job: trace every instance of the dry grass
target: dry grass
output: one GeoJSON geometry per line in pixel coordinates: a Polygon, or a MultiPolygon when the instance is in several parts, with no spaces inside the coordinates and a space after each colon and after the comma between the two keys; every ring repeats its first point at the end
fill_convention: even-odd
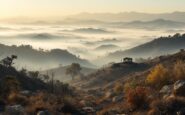
{"type": "Polygon", "coordinates": [[[131,89],[127,92],[126,99],[128,104],[131,109],[144,109],[148,107],[149,101],[150,101],[148,96],[150,95],[149,90],[148,88],[144,87],[138,87],[140,86],[136,87],[135,89],[131,89]]]}
{"type": "Polygon", "coordinates": [[[147,75],[146,83],[152,86],[152,87],[159,88],[159,89],[163,86],[167,84],[171,81],[172,81],[172,80],[169,70],[162,65],[160,64],[156,66],[155,66],[148,76],[147,75]]]}
{"type": "Polygon", "coordinates": [[[173,73],[174,75],[176,80],[185,80],[185,63],[182,61],[180,60],[176,62],[173,69],[173,73]]]}
{"type": "Polygon", "coordinates": [[[26,97],[19,94],[15,92],[13,92],[8,96],[7,100],[8,104],[12,105],[17,104],[26,105],[28,103],[28,99],[26,97]]]}

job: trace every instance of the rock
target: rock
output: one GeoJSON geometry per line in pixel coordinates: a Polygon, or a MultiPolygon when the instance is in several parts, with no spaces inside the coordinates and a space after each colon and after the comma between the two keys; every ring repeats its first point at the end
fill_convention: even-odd
{"type": "Polygon", "coordinates": [[[179,110],[176,114],[177,115],[185,115],[185,108],[183,108],[179,110]]]}
{"type": "Polygon", "coordinates": [[[185,81],[178,80],[178,81],[174,83],[174,88],[173,86],[174,93],[175,95],[180,96],[185,96],[185,81]]]}
{"type": "Polygon", "coordinates": [[[173,85],[166,85],[164,86],[163,86],[159,92],[159,93],[163,95],[163,98],[165,98],[171,95],[171,94],[173,90],[173,85]]]}
{"type": "Polygon", "coordinates": [[[41,111],[39,111],[38,110],[37,115],[49,115],[51,114],[47,111],[49,110],[45,110],[41,111]]]}
{"type": "Polygon", "coordinates": [[[32,94],[32,92],[27,90],[23,90],[25,91],[21,91],[20,94],[26,96],[31,96],[32,94]]]}
{"type": "Polygon", "coordinates": [[[5,111],[6,115],[24,115],[24,108],[20,105],[15,105],[11,106],[7,106],[6,109],[6,113],[5,111]]]}
{"type": "Polygon", "coordinates": [[[116,96],[112,98],[112,102],[118,102],[122,100],[123,98],[123,96],[116,96]]]}
{"type": "Polygon", "coordinates": [[[78,103],[82,106],[86,106],[86,101],[84,100],[82,100],[78,103]]]}
{"type": "Polygon", "coordinates": [[[171,85],[166,85],[162,87],[160,91],[161,94],[171,94],[172,92],[172,90],[173,86],[171,85]]]}
{"type": "Polygon", "coordinates": [[[95,113],[95,112],[94,108],[90,107],[83,107],[82,110],[86,113],[95,113]]]}
{"type": "Polygon", "coordinates": [[[110,98],[114,96],[114,93],[110,91],[108,92],[106,92],[105,97],[106,98],[110,98]]]}

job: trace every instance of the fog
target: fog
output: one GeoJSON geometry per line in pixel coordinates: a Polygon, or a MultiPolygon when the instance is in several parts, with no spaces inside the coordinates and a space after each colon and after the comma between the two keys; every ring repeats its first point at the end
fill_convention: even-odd
{"type": "Polygon", "coordinates": [[[155,29],[157,28],[146,30],[148,29],[143,29],[137,28],[139,29],[129,28],[122,28],[113,26],[101,25],[85,25],[81,26],[77,25],[41,25],[37,26],[33,25],[11,25],[5,24],[0,26],[0,43],[7,45],[31,45],[37,49],[41,48],[45,50],[48,50],[56,48],[65,49],[74,54],[84,59],[93,60],[105,55],[108,53],[113,52],[119,50],[123,50],[128,49],[156,38],[161,36],[165,36],[172,35],[177,32],[184,33],[184,28],[176,29],[155,29]],[[112,46],[113,44],[117,48],[109,48],[108,45],[112,46]],[[108,46],[101,51],[101,46],[105,46],[104,45],[108,46]]]}

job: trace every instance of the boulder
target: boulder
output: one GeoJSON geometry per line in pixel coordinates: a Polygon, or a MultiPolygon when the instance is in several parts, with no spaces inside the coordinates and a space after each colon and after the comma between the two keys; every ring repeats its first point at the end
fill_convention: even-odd
{"type": "Polygon", "coordinates": [[[82,110],[86,113],[95,113],[95,111],[93,107],[83,107],[82,110]]]}
{"type": "Polygon", "coordinates": [[[6,109],[6,113],[5,111],[6,115],[24,115],[25,111],[24,113],[24,108],[20,105],[15,105],[11,106],[7,106],[6,109]]]}
{"type": "Polygon", "coordinates": [[[185,108],[180,109],[177,113],[176,111],[176,115],[185,115],[185,108]]]}
{"type": "Polygon", "coordinates": [[[110,91],[105,93],[105,98],[110,98],[114,96],[114,93],[110,91]]]}
{"type": "Polygon", "coordinates": [[[32,95],[32,92],[28,90],[24,90],[19,92],[21,93],[20,94],[25,96],[29,96],[28,97],[32,95]]]}
{"type": "Polygon", "coordinates": [[[122,100],[123,100],[123,96],[116,96],[112,98],[112,102],[118,102],[122,100]]]}
{"type": "Polygon", "coordinates": [[[185,96],[185,81],[180,80],[174,83],[174,85],[173,90],[175,95],[180,96],[185,96]]]}
{"type": "Polygon", "coordinates": [[[171,94],[173,90],[173,85],[166,85],[164,86],[163,86],[159,92],[162,96],[163,94],[163,98],[165,98],[171,95],[171,94]]]}
{"type": "Polygon", "coordinates": [[[50,115],[49,111],[47,110],[41,110],[43,111],[39,111],[38,110],[37,115],[50,115]]]}

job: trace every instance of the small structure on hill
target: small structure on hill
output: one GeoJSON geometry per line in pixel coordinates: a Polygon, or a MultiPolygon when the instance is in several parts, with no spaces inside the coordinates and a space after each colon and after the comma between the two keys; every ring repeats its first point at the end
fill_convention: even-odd
{"type": "Polygon", "coordinates": [[[184,52],[185,50],[184,49],[180,49],[180,52],[184,52]]]}
{"type": "Polygon", "coordinates": [[[123,57],[123,62],[126,63],[133,63],[133,59],[129,57],[125,57],[124,59],[123,57]]]}

